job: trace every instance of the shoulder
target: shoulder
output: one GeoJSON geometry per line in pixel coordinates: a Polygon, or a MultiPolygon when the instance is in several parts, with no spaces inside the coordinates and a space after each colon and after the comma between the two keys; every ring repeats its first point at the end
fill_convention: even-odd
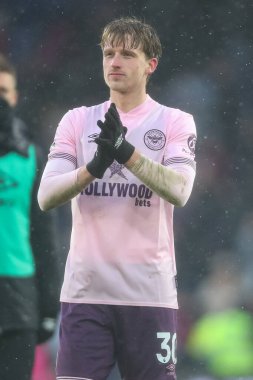
{"type": "Polygon", "coordinates": [[[82,117],[89,113],[92,113],[97,112],[97,111],[108,107],[109,101],[106,101],[100,104],[89,106],[82,106],[74,108],[69,110],[65,115],[67,115],[78,118],[78,117],[82,117]]]}
{"type": "Polygon", "coordinates": [[[177,108],[173,108],[165,105],[160,104],[161,115],[167,126],[167,135],[169,140],[177,138],[181,138],[183,136],[194,136],[195,139],[197,135],[196,127],[193,115],[189,113],[177,108]]]}
{"type": "Polygon", "coordinates": [[[24,121],[19,118],[15,117],[13,120],[13,143],[16,148],[16,152],[17,151],[22,155],[27,156],[29,147],[32,143],[32,138],[31,133],[28,128],[24,121]]]}
{"type": "Polygon", "coordinates": [[[77,121],[83,117],[85,115],[87,108],[86,106],[80,106],[82,107],[77,107],[69,110],[65,113],[61,119],[59,124],[63,124],[67,122],[72,122],[77,121]]]}
{"type": "Polygon", "coordinates": [[[182,119],[189,119],[189,118],[193,119],[193,115],[189,113],[177,108],[169,107],[169,106],[158,103],[161,106],[165,113],[167,113],[168,117],[169,117],[173,120],[182,119]]]}
{"type": "Polygon", "coordinates": [[[193,120],[193,115],[180,109],[171,107],[167,105],[159,103],[160,102],[156,101],[149,97],[149,108],[151,108],[155,109],[166,118],[167,118],[170,123],[179,120],[185,120],[189,119],[193,120]]]}
{"type": "Polygon", "coordinates": [[[15,137],[17,137],[17,139],[23,139],[27,141],[31,142],[32,138],[31,132],[28,127],[25,123],[24,121],[17,117],[15,117],[13,121],[13,132],[15,137]]]}
{"type": "Polygon", "coordinates": [[[176,108],[174,108],[163,105],[164,106],[162,106],[166,115],[167,120],[168,118],[168,123],[172,126],[179,127],[180,125],[182,129],[187,128],[195,130],[196,128],[194,119],[193,115],[180,109],[176,108]]]}
{"type": "Polygon", "coordinates": [[[66,123],[75,125],[82,124],[87,117],[93,116],[95,117],[99,115],[104,112],[105,113],[108,107],[108,101],[104,101],[106,102],[100,104],[89,106],[82,106],[71,109],[67,112],[65,114],[62,118],[60,122],[60,124],[64,124],[66,123]]]}

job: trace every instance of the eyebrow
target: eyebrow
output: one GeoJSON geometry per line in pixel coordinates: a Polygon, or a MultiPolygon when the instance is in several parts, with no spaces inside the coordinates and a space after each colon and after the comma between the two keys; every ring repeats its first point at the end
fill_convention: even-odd
{"type": "MultiPolygon", "coordinates": [[[[119,51],[121,52],[125,53],[123,52],[129,53],[136,56],[137,55],[135,51],[133,50],[135,49],[129,48],[123,48],[119,51]]],[[[111,46],[113,47],[105,47],[103,50],[103,52],[108,52],[113,51],[115,47],[111,46]]]]}

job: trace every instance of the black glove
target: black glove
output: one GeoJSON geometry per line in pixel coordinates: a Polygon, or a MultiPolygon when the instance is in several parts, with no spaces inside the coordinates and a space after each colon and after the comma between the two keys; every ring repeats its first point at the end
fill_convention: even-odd
{"type": "Polygon", "coordinates": [[[56,318],[45,317],[40,321],[39,325],[37,337],[37,344],[41,344],[45,342],[52,337],[55,331],[56,327],[56,318]]]}
{"type": "Polygon", "coordinates": [[[125,135],[126,133],[121,121],[115,105],[113,102],[110,106],[105,116],[105,120],[104,124],[100,119],[97,123],[101,130],[101,134],[93,140],[98,144],[98,146],[104,149],[109,155],[113,157],[121,164],[127,162],[132,155],[135,149],[135,147],[127,141],[126,142],[125,135]]]}
{"type": "MultiPolygon", "coordinates": [[[[87,169],[91,175],[97,178],[101,179],[103,176],[108,167],[113,163],[114,159],[102,146],[98,146],[93,158],[86,166],[87,169]]],[[[104,136],[106,135],[102,132],[101,131],[100,135],[104,136]]]]}
{"type": "MultiPolygon", "coordinates": [[[[98,145],[97,149],[93,158],[86,166],[87,170],[95,177],[101,179],[108,167],[112,164],[114,160],[114,156],[108,149],[104,149],[102,145],[98,145]]],[[[101,129],[101,131],[98,138],[104,140],[110,140],[114,138],[114,130],[110,126],[110,125],[106,119],[104,123],[100,120],[96,123],[101,129]]],[[[122,126],[122,132],[124,136],[127,132],[127,128],[122,126]]],[[[108,110],[105,116],[107,119],[108,110]]],[[[94,138],[93,142],[96,142],[96,138],[94,138]]]]}

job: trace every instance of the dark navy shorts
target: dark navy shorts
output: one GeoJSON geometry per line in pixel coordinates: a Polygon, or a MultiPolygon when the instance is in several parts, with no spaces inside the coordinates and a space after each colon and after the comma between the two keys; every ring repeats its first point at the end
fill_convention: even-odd
{"type": "Polygon", "coordinates": [[[125,380],[175,380],[176,354],[176,344],[177,310],[158,307],[100,305],[69,303],[62,303],[61,307],[60,340],[57,362],[57,379],[90,380],[106,380],[116,361],[117,362],[122,376],[125,380]]]}

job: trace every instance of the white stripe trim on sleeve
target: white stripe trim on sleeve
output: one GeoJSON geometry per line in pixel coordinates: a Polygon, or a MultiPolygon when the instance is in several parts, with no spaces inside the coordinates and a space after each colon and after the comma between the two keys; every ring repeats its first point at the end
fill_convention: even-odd
{"type": "Polygon", "coordinates": [[[76,169],[77,165],[77,160],[75,156],[74,158],[74,156],[67,153],[63,153],[59,152],[57,153],[55,153],[49,154],[48,159],[49,160],[57,158],[58,160],[58,158],[63,159],[65,159],[73,163],[76,169]]]}
{"type": "Polygon", "coordinates": [[[165,166],[170,166],[174,164],[185,164],[191,166],[195,171],[196,169],[196,162],[193,160],[183,157],[173,157],[164,161],[163,164],[165,166]]]}

